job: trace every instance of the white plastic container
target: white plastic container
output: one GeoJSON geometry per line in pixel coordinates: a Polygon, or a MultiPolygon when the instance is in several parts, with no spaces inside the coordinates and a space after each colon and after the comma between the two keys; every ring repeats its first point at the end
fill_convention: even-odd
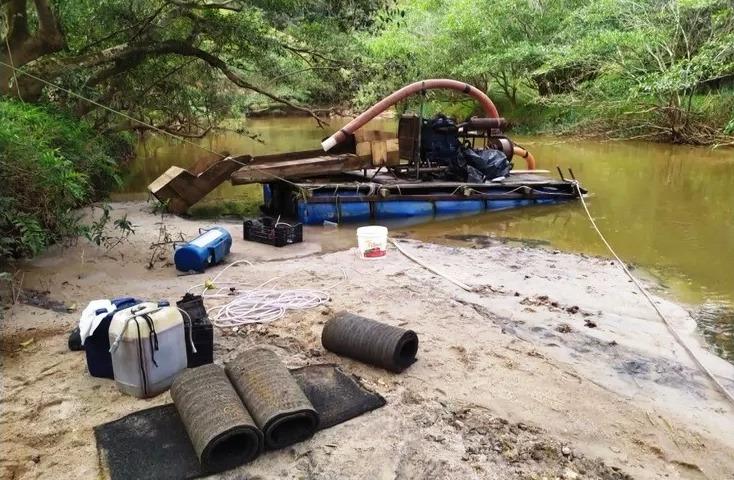
{"type": "Polygon", "coordinates": [[[109,335],[114,376],[117,386],[122,392],[140,398],[153,397],[167,390],[177,374],[187,366],[184,327],[183,319],[177,308],[169,306],[159,307],[158,303],[145,302],[115,314],[110,324],[109,335]]]}
{"type": "Polygon", "coordinates": [[[366,226],[357,229],[358,250],[360,258],[369,259],[384,257],[387,251],[388,228],[381,226],[366,226]]]}

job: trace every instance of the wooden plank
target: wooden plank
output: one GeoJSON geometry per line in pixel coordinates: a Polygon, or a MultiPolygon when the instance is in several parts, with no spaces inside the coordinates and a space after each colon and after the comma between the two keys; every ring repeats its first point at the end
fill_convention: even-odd
{"type": "MultiPolygon", "coordinates": [[[[322,148],[291,152],[285,152],[272,154],[252,156],[246,155],[241,155],[233,156],[232,159],[239,162],[255,165],[257,165],[292,160],[316,158],[325,154],[322,148]]],[[[335,154],[343,154],[354,153],[351,151],[339,151],[339,145],[330,151],[330,153],[335,154]]]]}
{"type": "Polygon", "coordinates": [[[271,163],[292,160],[313,158],[324,155],[323,149],[315,149],[302,151],[278,153],[265,155],[258,155],[253,157],[252,164],[258,164],[271,163]]]}
{"type": "Polygon", "coordinates": [[[416,190],[414,189],[449,188],[453,188],[465,186],[477,189],[483,188],[490,189],[501,189],[517,187],[525,185],[530,186],[571,186],[570,182],[565,182],[558,180],[549,179],[546,181],[531,181],[509,182],[481,183],[443,182],[402,183],[398,184],[387,185],[390,189],[416,190]]]}
{"type": "MultiPolygon", "coordinates": [[[[468,187],[480,192],[508,192],[519,187],[526,186],[536,188],[548,186],[558,188],[564,193],[576,191],[570,182],[565,182],[555,181],[542,184],[525,183],[505,185],[496,183],[492,184],[469,184],[457,182],[445,182],[395,183],[389,182],[381,183],[381,187],[389,191],[394,194],[414,195],[422,193],[430,192],[430,194],[457,192],[463,187],[468,187]]],[[[301,183],[300,185],[315,191],[335,189],[343,187],[343,183],[339,183],[325,179],[324,181],[314,181],[311,183],[301,183]]],[[[370,179],[355,179],[353,184],[354,188],[368,190],[372,189],[372,182],[368,181],[370,179]]],[[[519,190],[519,193],[525,194],[519,190]]]]}
{"type": "Polygon", "coordinates": [[[391,166],[396,166],[400,164],[400,143],[398,139],[394,138],[386,141],[386,148],[387,152],[386,161],[386,165],[391,166]]]}
{"type": "Polygon", "coordinates": [[[357,143],[366,142],[382,141],[394,138],[396,138],[396,134],[393,132],[382,131],[376,130],[368,130],[361,128],[354,132],[354,135],[357,143]]]}
{"type": "Polygon", "coordinates": [[[256,166],[246,166],[232,174],[231,181],[233,185],[253,183],[262,183],[276,180],[280,178],[290,179],[305,178],[353,170],[357,170],[371,167],[371,162],[350,154],[343,155],[325,155],[313,158],[270,163],[256,166]]]}
{"type": "Polygon", "coordinates": [[[361,142],[356,144],[356,155],[361,158],[368,159],[372,159],[372,146],[371,142],[361,142]]]}
{"type": "Polygon", "coordinates": [[[377,167],[386,165],[387,161],[387,143],[384,141],[376,141],[371,143],[372,153],[371,158],[372,162],[372,166],[377,167]]]}
{"type": "MultiPolygon", "coordinates": [[[[477,194],[469,196],[446,194],[425,194],[393,195],[386,197],[382,197],[378,195],[338,196],[338,203],[382,202],[434,201],[466,201],[489,200],[522,200],[545,199],[565,199],[569,200],[578,197],[575,193],[538,192],[527,195],[515,193],[491,193],[477,194]]],[[[308,199],[308,203],[336,203],[337,196],[328,197],[315,195],[308,199]]]]}
{"type": "Polygon", "coordinates": [[[399,149],[399,157],[403,159],[411,161],[416,160],[418,153],[418,141],[420,125],[420,121],[418,117],[414,115],[402,115],[399,121],[398,127],[399,149]]]}
{"type": "Polygon", "coordinates": [[[184,212],[223,182],[229,178],[232,173],[239,169],[241,165],[231,159],[223,159],[211,164],[205,171],[197,175],[179,167],[171,167],[148,186],[149,191],[162,202],[167,204],[169,211],[179,214],[184,212]]]}

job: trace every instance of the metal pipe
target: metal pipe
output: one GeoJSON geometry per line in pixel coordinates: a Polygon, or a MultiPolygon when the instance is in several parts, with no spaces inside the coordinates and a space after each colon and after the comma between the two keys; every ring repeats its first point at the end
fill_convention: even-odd
{"type": "Polygon", "coordinates": [[[490,118],[472,117],[469,121],[464,124],[459,126],[465,126],[469,128],[485,130],[498,129],[502,130],[506,128],[508,122],[503,118],[490,118]]]}

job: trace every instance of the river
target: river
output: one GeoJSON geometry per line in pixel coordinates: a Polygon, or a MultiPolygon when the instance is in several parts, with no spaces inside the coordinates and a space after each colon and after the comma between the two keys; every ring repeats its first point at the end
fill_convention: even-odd
{"type": "MultiPolygon", "coordinates": [[[[734,155],[730,150],[664,145],[639,142],[609,142],[571,141],[548,137],[512,137],[535,154],[540,169],[572,168],[576,176],[591,193],[588,204],[600,227],[622,258],[649,271],[667,285],[676,298],[687,303],[705,306],[698,320],[704,334],[722,356],[734,360],[734,314],[728,314],[734,307],[734,155]]],[[[495,237],[545,243],[553,248],[596,255],[608,255],[579,204],[551,205],[430,222],[405,228],[415,238],[445,243],[467,238],[495,237]]],[[[249,130],[259,136],[259,142],[234,132],[220,132],[194,142],[214,152],[263,154],[317,148],[321,139],[340,125],[333,121],[328,133],[318,128],[312,119],[301,117],[251,119],[248,123],[249,130]]],[[[151,136],[139,144],[136,158],[131,164],[118,199],[145,198],[146,186],[171,165],[187,167],[203,156],[213,155],[193,145],[151,136]]],[[[225,199],[250,199],[258,193],[251,187],[236,187],[226,184],[211,193],[205,200],[213,203],[225,199]]],[[[394,129],[394,120],[380,120],[380,128],[394,129]]]]}

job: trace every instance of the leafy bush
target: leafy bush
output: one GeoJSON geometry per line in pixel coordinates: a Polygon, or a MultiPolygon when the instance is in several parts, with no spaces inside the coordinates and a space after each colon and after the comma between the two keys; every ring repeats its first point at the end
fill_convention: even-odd
{"type": "Polygon", "coordinates": [[[119,137],[107,138],[99,134],[88,125],[49,107],[30,105],[7,99],[0,99],[0,213],[0,259],[35,255],[51,244],[76,236],[84,231],[74,209],[103,197],[120,182],[115,159],[130,149],[130,142],[119,137]]]}

